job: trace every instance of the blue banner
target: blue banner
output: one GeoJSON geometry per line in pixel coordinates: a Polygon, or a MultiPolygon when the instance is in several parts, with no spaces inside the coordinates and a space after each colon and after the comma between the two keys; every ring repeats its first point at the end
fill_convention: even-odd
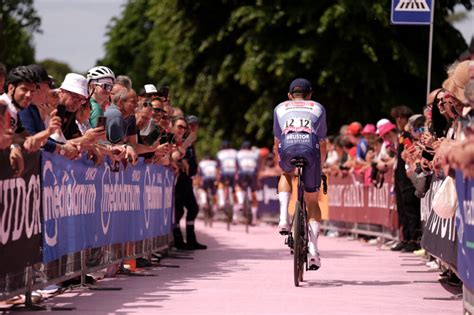
{"type": "Polygon", "coordinates": [[[43,201],[42,199],[44,245],[43,250],[43,261],[49,262],[69,253],[110,244],[141,240],[170,233],[174,195],[174,174],[167,168],[154,164],[148,164],[141,161],[134,167],[128,167],[117,172],[110,171],[109,163],[98,167],[86,159],[72,161],[58,155],[42,152],[42,167],[43,201]]]}
{"type": "Polygon", "coordinates": [[[472,198],[474,194],[474,180],[469,180],[465,179],[461,171],[457,171],[456,176],[456,187],[458,196],[459,208],[456,214],[456,224],[458,235],[458,257],[457,265],[458,271],[463,282],[471,291],[474,291],[474,215],[473,200],[472,198]]]}

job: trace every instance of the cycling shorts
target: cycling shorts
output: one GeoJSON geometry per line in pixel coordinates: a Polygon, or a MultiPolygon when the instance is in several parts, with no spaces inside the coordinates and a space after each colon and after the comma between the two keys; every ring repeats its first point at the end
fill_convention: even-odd
{"type": "Polygon", "coordinates": [[[306,192],[315,192],[319,190],[321,183],[321,175],[322,173],[320,159],[320,155],[319,140],[316,134],[310,133],[292,132],[294,133],[282,134],[278,150],[280,157],[279,167],[286,173],[293,173],[295,168],[291,163],[291,159],[298,157],[304,158],[307,162],[303,169],[302,178],[306,192]]]}
{"type": "Polygon", "coordinates": [[[215,195],[217,190],[216,189],[215,182],[215,178],[204,178],[202,188],[207,191],[209,190],[213,196],[214,195],[215,195]]]}
{"type": "Polygon", "coordinates": [[[250,187],[251,191],[254,192],[258,189],[257,175],[253,173],[240,173],[238,177],[238,183],[241,188],[250,187]]]}
{"type": "Polygon", "coordinates": [[[235,185],[235,174],[233,173],[222,173],[221,176],[221,180],[220,178],[221,183],[226,184],[230,187],[234,187],[235,185]]]}

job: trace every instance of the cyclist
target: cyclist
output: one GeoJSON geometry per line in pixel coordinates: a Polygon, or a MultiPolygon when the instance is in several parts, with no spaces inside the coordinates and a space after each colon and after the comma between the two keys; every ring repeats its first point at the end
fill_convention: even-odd
{"type": "Polygon", "coordinates": [[[252,150],[250,142],[244,141],[242,144],[240,149],[237,154],[238,174],[238,184],[241,190],[237,192],[237,197],[239,204],[243,204],[245,196],[248,192],[242,188],[250,187],[252,194],[252,202],[251,206],[252,220],[252,224],[255,224],[257,220],[257,213],[258,205],[256,197],[257,183],[257,178],[259,166],[259,150],[252,150]]]}
{"type": "Polygon", "coordinates": [[[311,100],[312,92],[311,84],[307,79],[299,78],[291,82],[288,95],[289,100],[279,104],[274,111],[274,129],[275,152],[278,156],[279,165],[283,172],[278,185],[280,208],[279,232],[283,235],[287,235],[290,229],[288,222],[288,206],[291,193],[291,184],[295,167],[290,164],[291,159],[295,157],[304,157],[307,162],[302,175],[305,192],[304,196],[308,211],[309,248],[308,265],[310,270],[317,270],[321,265],[317,244],[321,219],[321,212],[318,205],[318,192],[321,184],[322,164],[326,155],[326,137],[327,129],[325,108],[320,104],[311,100]]]}
{"type": "MultiPolygon", "coordinates": [[[[224,189],[224,195],[230,199],[229,188],[233,190],[235,184],[235,180],[237,169],[237,161],[236,163],[237,155],[237,151],[230,147],[229,141],[223,140],[221,144],[220,151],[217,152],[218,172],[218,178],[220,183],[224,189]]],[[[232,201],[236,201],[235,200],[232,194],[232,201]]],[[[236,215],[234,212],[233,217],[233,221],[236,215]]],[[[235,202],[232,203],[235,204],[235,202]]]]}
{"type": "MultiPolygon", "coordinates": [[[[201,179],[201,188],[205,190],[208,198],[212,198],[213,202],[212,204],[216,204],[215,200],[216,190],[216,186],[215,186],[217,175],[217,162],[211,159],[209,155],[207,155],[198,163],[198,169],[201,179]],[[209,194],[210,191],[210,196],[209,194]]],[[[211,211],[213,209],[208,209],[211,211]]]]}

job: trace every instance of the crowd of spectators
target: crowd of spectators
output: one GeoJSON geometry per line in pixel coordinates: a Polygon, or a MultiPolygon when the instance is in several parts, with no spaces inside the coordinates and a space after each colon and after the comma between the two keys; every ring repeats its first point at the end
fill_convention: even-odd
{"type": "Polygon", "coordinates": [[[8,151],[11,166],[20,177],[24,169],[26,153],[42,150],[73,160],[86,156],[97,165],[105,165],[113,171],[118,171],[129,165],[136,165],[140,157],[147,163],[154,163],[168,167],[177,175],[176,198],[185,198],[187,203],[176,211],[176,224],[175,229],[179,229],[179,222],[184,212],[184,207],[188,208],[186,243],[181,239],[176,241],[190,249],[205,249],[206,245],[198,244],[194,230],[194,220],[198,210],[194,197],[188,194],[192,189],[191,177],[196,173],[197,165],[193,145],[196,140],[198,121],[197,117],[190,115],[186,116],[182,110],[172,105],[168,87],[164,86],[159,88],[152,84],[147,84],[137,91],[133,88],[131,79],[124,75],[116,76],[112,70],[104,66],[93,67],[86,74],[68,73],[62,82],[57,86],[54,78],[49,75],[44,67],[38,64],[19,66],[8,70],[0,63],[0,150],[8,151]]]}
{"type": "MultiPolygon", "coordinates": [[[[436,89],[428,96],[426,105],[416,113],[406,106],[399,106],[392,108],[390,118],[382,118],[374,124],[370,123],[363,125],[356,121],[342,127],[338,136],[329,138],[329,150],[324,172],[333,176],[346,176],[350,173],[357,173],[364,177],[365,184],[380,187],[388,175],[393,177],[394,187],[400,231],[400,241],[390,248],[395,251],[412,252],[418,255],[431,255],[426,250],[420,247],[420,242],[424,225],[432,208],[441,218],[449,218],[454,216],[457,206],[454,182],[456,170],[461,170],[465,178],[474,179],[474,127],[473,123],[474,93],[474,61],[463,60],[454,62],[447,70],[447,77],[440,88],[436,89]]],[[[427,265],[438,269],[440,261],[433,259],[427,265]]]]}

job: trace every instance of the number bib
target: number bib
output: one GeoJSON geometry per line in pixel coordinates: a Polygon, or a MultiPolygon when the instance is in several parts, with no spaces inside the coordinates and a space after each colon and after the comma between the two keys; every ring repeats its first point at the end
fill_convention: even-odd
{"type": "Polygon", "coordinates": [[[312,121],[306,118],[290,118],[285,121],[283,129],[283,133],[286,134],[290,132],[298,132],[311,133],[312,131],[311,122],[312,121]]]}

